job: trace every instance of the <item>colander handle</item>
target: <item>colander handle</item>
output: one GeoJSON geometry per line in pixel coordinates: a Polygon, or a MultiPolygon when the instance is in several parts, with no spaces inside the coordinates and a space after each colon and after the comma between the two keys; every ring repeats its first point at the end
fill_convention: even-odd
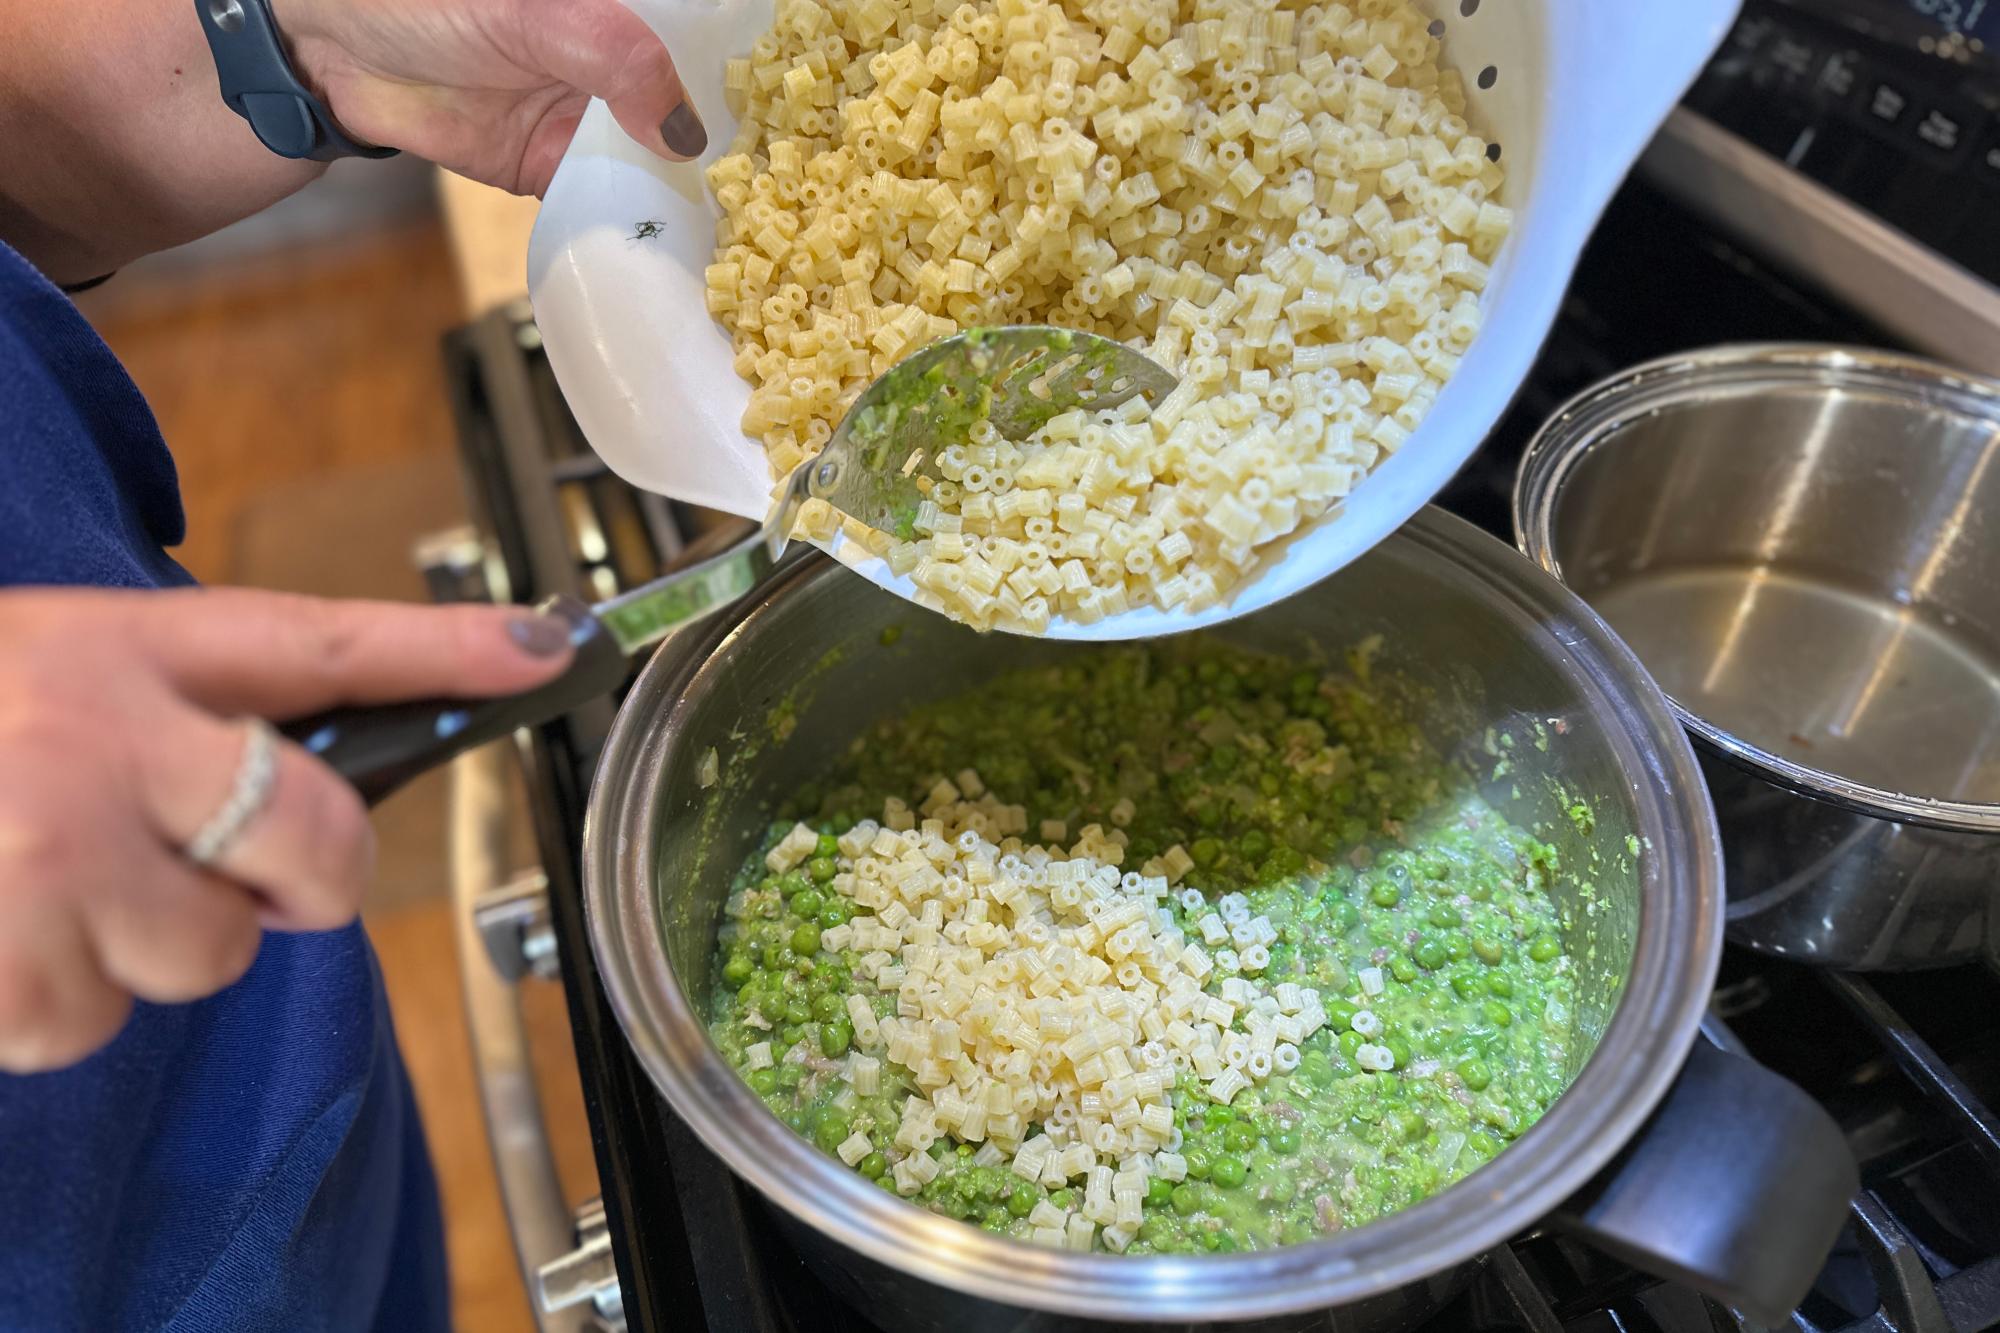
{"type": "Polygon", "coordinates": [[[1749,1059],[1729,1054],[1701,1039],[1653,1116],[1610,1167],[1549,1217],[1551,1223],[1628,1262],[1720,1300],[1767,1326],[1784,1326],[1816,1278],[1847,1216],[1859,1184],[1858,1169],[1837,1122],[1801,1089],[1749,1059]]]}

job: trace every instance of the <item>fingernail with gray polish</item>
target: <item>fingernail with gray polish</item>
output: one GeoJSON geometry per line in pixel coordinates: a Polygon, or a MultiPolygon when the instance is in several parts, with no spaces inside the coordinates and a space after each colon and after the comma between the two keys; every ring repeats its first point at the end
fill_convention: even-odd
{"type": "Polygon", "coordinates": [[[516,617],[509,625],[510,636],[526,654],[540,658],[559,656],[571,642],[571,626],[563,620],[546,614],[516,617]]]}
{"type": "Polygon", "coordinates": [[[661,123],[661,136],[669,150],[680,156],[691,159],[698,157],[707,148],[708,140],[706,130],[690,100],[683,100],[661,123]]]}

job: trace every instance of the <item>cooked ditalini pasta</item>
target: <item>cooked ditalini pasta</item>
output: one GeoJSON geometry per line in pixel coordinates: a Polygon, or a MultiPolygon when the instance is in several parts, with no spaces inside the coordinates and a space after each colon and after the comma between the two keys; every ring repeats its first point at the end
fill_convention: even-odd
{"type": "Polygon", "coordinates": [[[1328,6],[1285,0],[1240,16],[1208,0],[1161,9],[1104,0],[972,0],[948,9],[925,0],[780,0],[773,30],[724,72],[742,121],[735,144],[707,173],[722,213],[706,302],[735,338],[737,371],[754,386],[742,427],[763,442],[776,477],[819,450],[862,387],[921,344],[971,325],[1038,321],[1102,333],[1145,350],[1183,378],[1166,400],[1085,419],[1074,412],[1015,442],[983,432],[910,464],[931,490],[910,531],[856,535],[914,581],[921,601],[979,626],[1041,633],[1055,616],[1086,622],[1147,604],[1196,612],[1229,596],[1272,544],[1321,517],[1413,431],[1478,328],[1478,302],[1512,215],[1493,200],[1504,174],[1462,117],[1462,84],[1439,64],[1440,44],[1406,0],[1328,6]]]}
{"type": "MultiPolygon", "coordinates": [[[[1223,970],[1185,939],[1175,917],[1254,930],[1241,898],[1227,897],[1212,912],[1199,889],[1174,890],[1172,877],[1194,867],[1179,847],[1137,869],[1125,870],[1123,830],[1086,824],[1069,843],[1027,844],[1025,811],[992,793],[968,771],[934,784],[920,806],[921,821],[899,831],[894,808],[835,837],[843,855],[826,889],[852,903],[842,940],[892,1013],[883,1018],[867,994],[848,994],[843,1005],[853,1044],[836,1068],[852,1099],[894,1090],[900,1099],[897,1122],[874,1137],[852,1132],[833,1149],[851,1166],[880,1152],[895,1190],[914,1195],[939,1173],[934,1144],[976,1145],[972,1160],[1045,1187],[1082,1186],[1070,1210],[1040,1200],[1027,1220],[1036,1239],[1088,1248],[1096,1236],[1121,1249],[1136,1236],[1150,1177],[1179,1182],[1188,1176],[1172,1101],[1181,1070],[1191,1070],[1219,1103],[1300,1061],[1292,1037],[1310,1014],[1325,1022],[1318,992],[1223,970]]],[[[768,1039],[748,1047],[748,1068],[759,1070],[825,1056],[824,1045],[794,1045],[780,1055],[768,1039]]],[[[794,828],[770,863],[796,864],[805,840],[794,828]]]]}

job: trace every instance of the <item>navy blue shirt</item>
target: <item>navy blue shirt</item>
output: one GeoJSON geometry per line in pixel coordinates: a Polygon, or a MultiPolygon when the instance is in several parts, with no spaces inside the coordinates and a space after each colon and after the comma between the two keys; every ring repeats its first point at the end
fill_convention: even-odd
{"type": "MultiPolygon", "coordinates": [[[[407,1079],[397,1052],[378,966],[359,926],[325,934],[267,934],[249,974],[219,995],[187,1006],[140,1005],[109,1047],[66,1071],[0,1077],[0,1330],[127,1330],[445,1330],[449,1319],[438,1199],[407,1079]]],[[[67,297],[0,243],[0,583],[157,587],[191,582],[165,550],[181,541],[185,526],[173,463],[139,391],[67,297]]]]}

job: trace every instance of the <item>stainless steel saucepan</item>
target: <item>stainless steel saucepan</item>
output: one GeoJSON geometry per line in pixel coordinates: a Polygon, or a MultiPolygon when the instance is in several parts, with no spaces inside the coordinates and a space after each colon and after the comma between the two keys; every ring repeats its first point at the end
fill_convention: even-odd
{"type": "Polygon", "coordinates": [[[768,1112],[712,1045],[705,1028],[715,931],[734,873],[785,796],[837,758],[870,722],[1023,665],[1108,650],[973,633],[902,603],[822,560],[807,562],[716,621],[668,640],[632,687],[603,754],[589,806],[583,871],[591,937],[605,986],[637,1055],[678,1116],[769,1201],[810,1265],[876,1322],[895,1329],[1046,1329],[1109,1321],[1171,1325],[1260,1322],[1355,1330],[1405,1327],[1449,1298],[1482,1253],[1530,1227],[1567,1227],[1637,1263],[1719,1295],[1763,1322],[1780,1324],[1816,1274],[1857,1183],[1854,1164],[1831,1118],[1788,1082],[1696,1040],[1722,945],[1722,870],[1715,825],[1692,752],[1673,712],[1630,653],[1581,601],[1502,544],[1437,511],[1426,511],[1347,570],[1287,601],[1218,631],[1229,640],[1300,657],[1384,635],[1381,663],[1434,692],[1436,741],[1466,756],[1490,800],[1559,846],[1566,945],[1580,965],[1575,1082],[1539,1123],[1466,1180],[1394,1216],[1310,1243],[1253,1253],[1189,1256],[1082,1254],[1031,1247],[922,1210],[884,1192],[798,1136],[768,1112]],[[1595,811],[1589,833],[1562,813],[1578,799],[1595,811]]]}
{"type": "Polygon", "coordinates": [[[1584,597],[1628,643],[1668,695],[1697,745],[1720,818],[1727,871],[1729,937],[1760,950],[1844,968],[1910,968],[2000,956],[2000,384],[1920,361],[1856,348],[1736,345],[1650,362],[1583,392],[1545,426],[1522,459],[1514,519],[1521,550],[1584,597]]]}

